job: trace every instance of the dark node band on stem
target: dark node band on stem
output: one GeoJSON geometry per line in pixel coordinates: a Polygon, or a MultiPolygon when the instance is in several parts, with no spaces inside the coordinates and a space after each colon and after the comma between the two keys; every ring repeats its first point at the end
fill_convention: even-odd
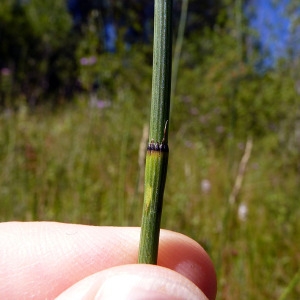
{"type": "Polygon", "coordinates": [[[168,119],[165,124],[164,133],[164,135],[161,143],[157,142],[155,142],[152,138],[148,145],[147,150],[148,151],[152,152],[153,151],[162,152],[166,153],[169,152],[168,144],[165,141],[167,127],[168,121],[168,119]]]}
{"type": "Polygon", "coordinates": [[[164,142],[159,143],[157,142],[152,141],[148,144],[147,151],[154,152],[165,152],[163,153],[169,152],[169,150],[168,145],[164,142]]]}

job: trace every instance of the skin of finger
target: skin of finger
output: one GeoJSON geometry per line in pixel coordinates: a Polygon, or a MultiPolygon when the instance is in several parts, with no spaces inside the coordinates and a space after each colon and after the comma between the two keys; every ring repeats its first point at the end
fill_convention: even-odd
{"type": "Polygon", "coordinates": [[[217,288],[217,280],[214,266],[208,255],[202,247],[198,243],[184,235],[169,231],[162,231],[160,237],[161,241],[159,249],[158,264],[173,270],[183,275],[199,287],[209,299],[215,299],[217,288]]]}
{"type": "Polygon", "coordinates": [[[80,300],[99,299],[112,300],[116,299],[121,300],[129,299],[134,300],[141,299],[145,300],[150,299],[158,299],[162,300],[167,299],[180,300],[178,299],[201,300],[208,299],[198,287],[185,277],[174,271],[160,266],[150,265],[135,265],[123,265],[105,270],[87,277],[74,285],[60,295],[56,300],[69,300],[67,299],[80,300]]]}
{"type": "MultiPolygon", "coordinates": [[[[19,299],[23,298],[42,299],[55,297],[77,282],[90,275],[111,267],[127,264],[135,264],[137,260],[140,228],[102,227],[46,222],[13,222],[0,224],[0,294],[8,299],[19,299]]],[[[211,262],[204,250],[194,241],[180,234],[162,230],[160,239],[159,264],[173,269],[189,279],[201,288],[205,287],[205,293],[209,299],[214,299],[216,284],[215,276],[211,262]]]]}

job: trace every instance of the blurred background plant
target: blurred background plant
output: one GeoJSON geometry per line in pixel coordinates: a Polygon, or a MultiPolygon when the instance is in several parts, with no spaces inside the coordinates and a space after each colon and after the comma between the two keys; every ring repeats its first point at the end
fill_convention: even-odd
{"type": "MultiPolygon", "coordinates": [[[[142,212],[142,195],[141,182],[146,125],[150,107],[152,50],[151,41],[151,1],[86,1],[76,19],[69,1],[32,0],[24,1],[2,0],[0,7],[0,99],[1,103],[0,124],[0,221],[18,220],[22,221],[45,220],[101,225],[139,226],[142,212]]],[[[300,178],[300,129],[298,55],[284,56],[267,68],[256,69],[262,57],[260,47],[250,46],[248,41],[259,37],[243,13],[245,1],[202,1],[190,0],[184,40],[179,61],[176,89],[174,93],[169,143],[171,149],[162,226],[189,235],[204,246],[211,256],[216,266],[219,282],[218,299],[278,299],[282,294],[288,299],[300,299],[299,284],[293,285],[299,268],[300,222],[299,194],[300,178]],[[230,198],[239,179],[240,183],[232,205],[230,198]],[[248,151],[246,146],[252,140],[252,151],[248,151]],[[241,162],[248,152],[248,160],[241,162]]],[[[299,7],[296,1],[290,1],[285,15],[293,14],[293,32],[297,31],[295,12],[299,7]]],[[[174,1],[174,27],[176,36],[181,5],[181,1],[174,1]]]]}

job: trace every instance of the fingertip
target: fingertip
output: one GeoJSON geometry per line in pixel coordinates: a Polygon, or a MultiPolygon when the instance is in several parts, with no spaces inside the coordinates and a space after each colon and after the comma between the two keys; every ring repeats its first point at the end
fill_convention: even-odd
{"type": "Polygon", "coordinates": [[[217,291],[217,280],[214,266],[206,251],[194,240],[184,235],[170,231],[165,230],[161,231],[161,236],[159,249],[158,264],[171,269],[181,274],[190,280],[200,288],[206,295],[210,299],[215,299],[217,291]]]}
{"type": "Polygon", "coordinates": [[[67,290],[56,299],[63,300],[71,299],[75,300],[84,299],[104,299],[106,300],[113,299],[126,300],[124,299],[134,300],[161,299],[159,300],[170,299],[178,299],[203,300],[207,298],[198,287],[185,277],[174,271],[160,266],[136,264],[137,265],[125,265],[112,268],[90,276],[79,282],[67,290]]]}

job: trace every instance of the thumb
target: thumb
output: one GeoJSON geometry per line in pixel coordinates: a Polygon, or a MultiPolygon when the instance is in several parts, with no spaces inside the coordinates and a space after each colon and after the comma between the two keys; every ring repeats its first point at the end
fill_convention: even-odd
{"type": "Polygon", "coordinates": [[[94,274],[80,281],[68,289],[57,298],[57,300],[71,299],[76,300],[82,299],[89,300],[87,299],[123,300],[127,299],[134,300],[161,299],[159,300],[172,299],[192,299],[203,300],[207,298],[197,286],[185,277],[174,271],[160,266],[152,265],[132,264],[134,265],[124,265],[111,268],[94,274]]]}

